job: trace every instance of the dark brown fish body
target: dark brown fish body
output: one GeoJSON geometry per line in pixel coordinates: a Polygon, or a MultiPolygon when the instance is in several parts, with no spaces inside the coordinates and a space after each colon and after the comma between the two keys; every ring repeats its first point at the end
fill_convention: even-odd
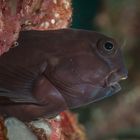
{"type": "Polygon", "coordinates": [[[79,30],[69,29],[62,29],[64,30],[48,31],[29,31],[21,32],[18,40],[19,46],[12,49],[8,52],[0,56],[0,114],[8,116],[13,116],[17,117],[22,120],[29,120],[37,118],[45,115],[49,117],[58,113],[68,108],[73,108],[85,105],[111,95],[115,93],[121,89],[118,83],[121,79],[125,79],[127,75],[127,71],[124,66],[120,50],[117,43],[112,39],[98,33],[90,31],[79,30]]]}

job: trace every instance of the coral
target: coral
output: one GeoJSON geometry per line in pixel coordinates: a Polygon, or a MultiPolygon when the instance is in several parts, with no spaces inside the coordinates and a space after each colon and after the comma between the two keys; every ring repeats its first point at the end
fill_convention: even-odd
{"type": "Polygon", "coordinates": [[[8,51],[8,50],[17,39],[18,38],[18,34],[21,28],[20,27],[19,18],[18,16],[14,16],[11,11],[9,6],[8,5],[5,0],[1,1],[0,2],[0,55],[5,52],[8,51]]]}
{"type": "Polygon", "coordinates": [[[6,136],[6,129],[4,125],[4,120],[1,116],[0,119],[0,140],[6,140],[7,139],[6,136]]]}
{"type": "Polygon", "coordinates": [[[27,124],[31,129],[37,136],[39,140],[47,140],[47,137],[50,140],[86,140],[86,136],[84,132],[85,132],[83,127],[79,124],[78,124],[76,115],[68,111],[64,111],[66,112],[63,112],[59,115],[52,119],[47,119],[45,118],[41,120],[40,125],[37,125],[37,122],[34,121],[27,124]],[[41,125],[41,122],[43,126],[44,124],[45,126],[41,128],[39,128],[41,125]],[[44,128],[46,129],[41,129],[44,128]],[[45,124],[44,123],[45,121],[45,124]]]}

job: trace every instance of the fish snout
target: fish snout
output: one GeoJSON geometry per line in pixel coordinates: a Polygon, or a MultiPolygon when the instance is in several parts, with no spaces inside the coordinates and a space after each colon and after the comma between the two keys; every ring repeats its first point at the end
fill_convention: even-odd
{"type": "Polygon", "coordinates": [[[128,71],[125,67],[123,68],[121,70],[121,68],[116,71],[116,73],[120,78],[120,80],[118,81],[127,79],[128,75],[128,71]]]}

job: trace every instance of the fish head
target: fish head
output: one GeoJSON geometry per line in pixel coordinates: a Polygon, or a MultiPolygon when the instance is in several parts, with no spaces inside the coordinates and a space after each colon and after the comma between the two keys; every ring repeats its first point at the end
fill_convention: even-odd
{"type": "Polygon", "coordinates": [[[67,103],[70,108],[73,108],[81,106],[100,100],[104,98],[112,95],[118,92],[121,88],[118,82],[127,78],[128,73],[124,63],[119,43],[112,38],[106,36],[96,32],[88,31],[81,30],[76,32],[75,35],[67,40],[67,38],[62,42],[61,46],[61,50],[58,54],[53,57],[53,59],[57,60],[57,64],[52,66],[51,65],[55,63],[50,63],[51,68],[51,69],[48,73],[48,77],[59,91],[61,92],[67,103]]]}

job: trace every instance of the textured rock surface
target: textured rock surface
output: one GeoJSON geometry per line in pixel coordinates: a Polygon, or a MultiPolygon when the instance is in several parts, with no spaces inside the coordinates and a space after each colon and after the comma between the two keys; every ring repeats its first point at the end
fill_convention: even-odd
{"type": "Polygon", "coordinates": [[[14,43],[17,40],[19,31],[22,30],[32,30],[30,29],[39,30],[48,30],[64,28],[68,27],[71,21],[72,10],[71,5],[71,0],[21,0],[23,1],[17,0],[3,0],[1,1],[0,2],[0,55],[8,50],[14,43]]]}

